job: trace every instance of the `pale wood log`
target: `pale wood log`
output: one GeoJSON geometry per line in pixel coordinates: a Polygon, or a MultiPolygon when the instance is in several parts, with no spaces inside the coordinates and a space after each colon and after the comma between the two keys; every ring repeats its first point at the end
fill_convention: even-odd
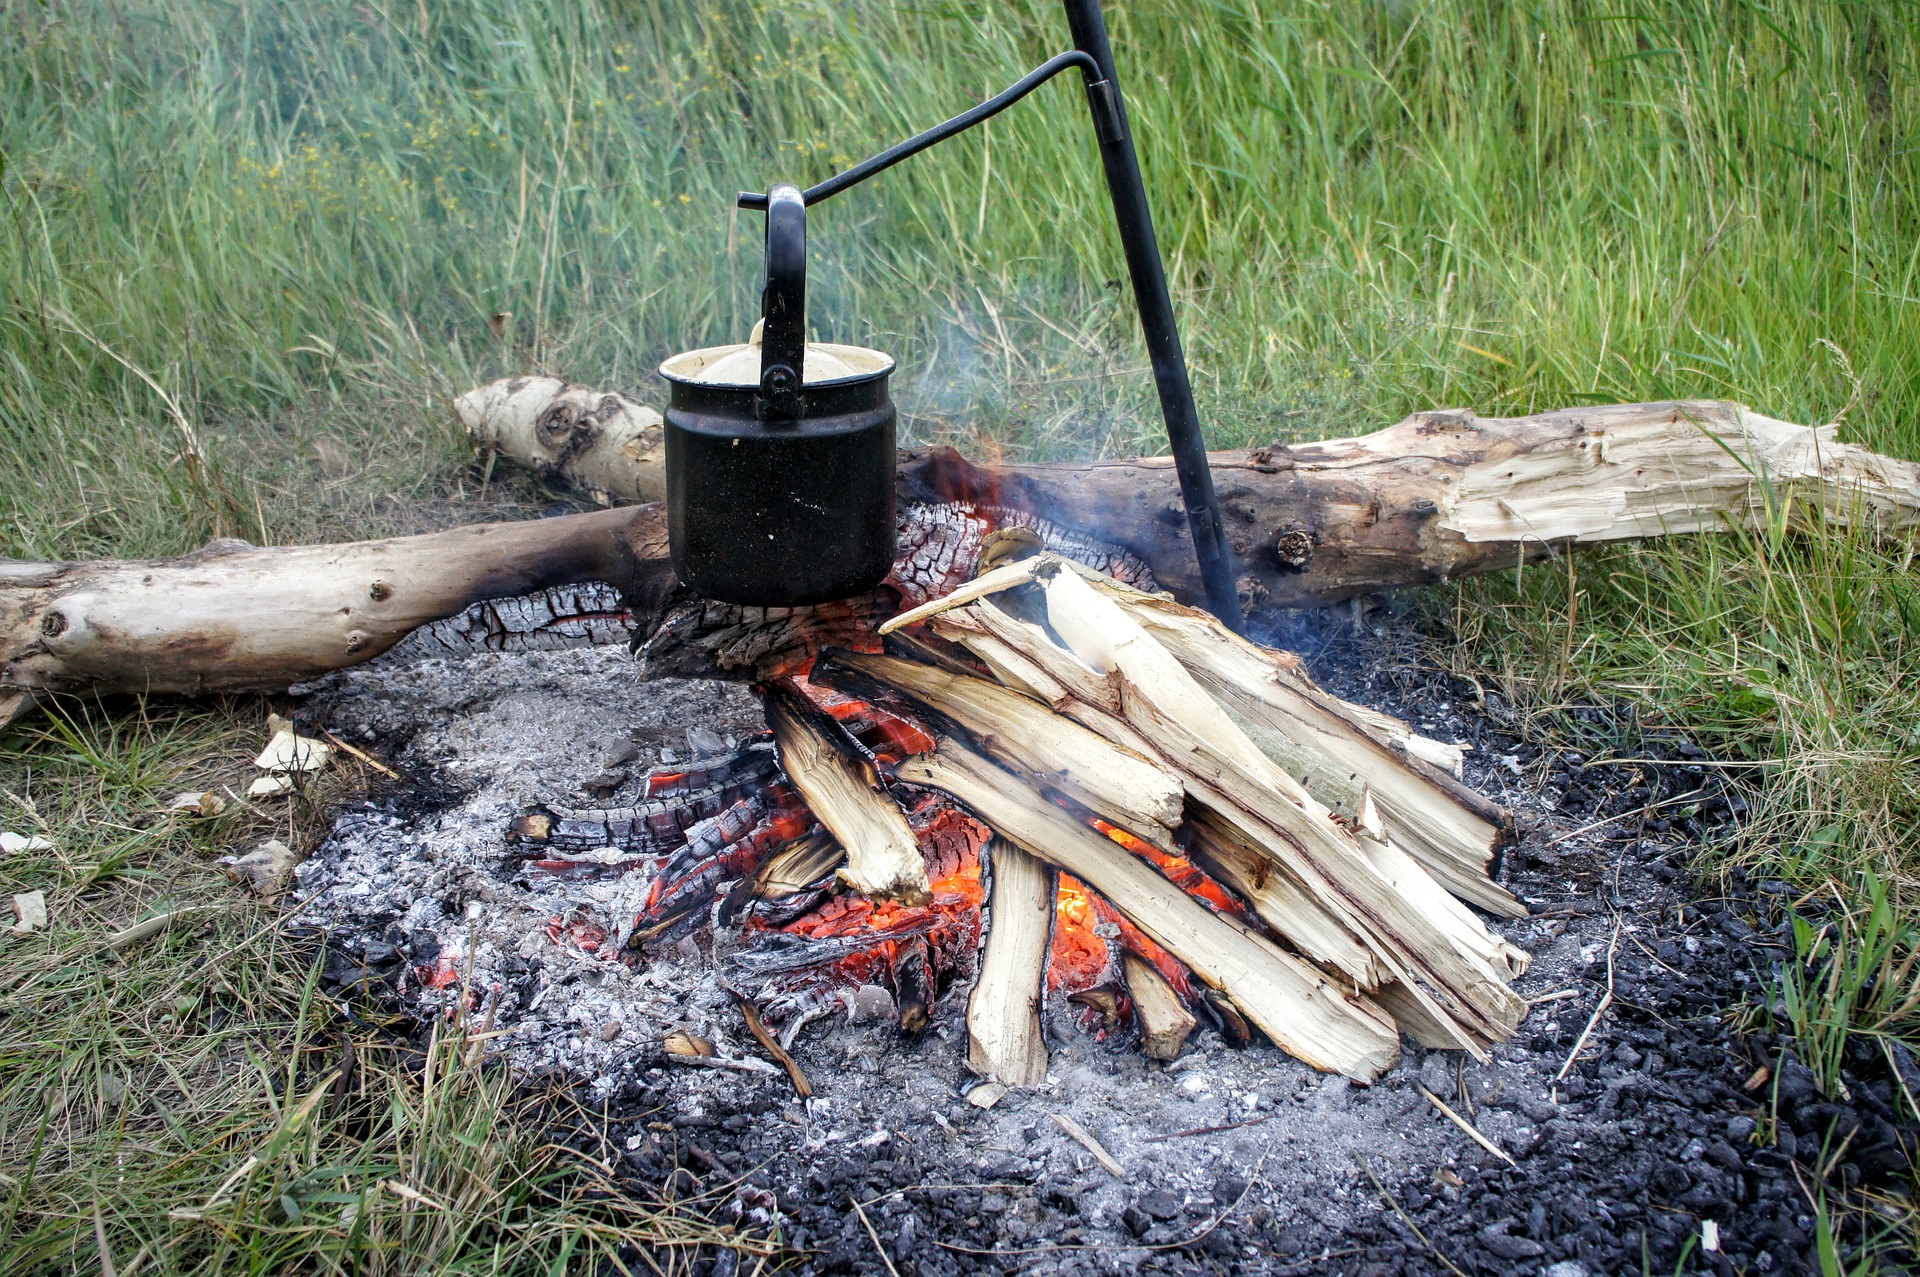
{"type": "Polygon", "coordinates": [[[909,758],[895,768],[900,779],[946,791],[1002,836],[1089,885],[1145,933],[1192,969],[1199,979],[1222,993],[1277,1044],[1312,1066],[1370,1083],[1398,1059],[1398,1033],[1391,1019],[1363,995],[1339,987],[1332,979],[1228,916],[1215,913],[1171,885],[1148,864],[1061,810],[1023,779],[1002,769],[952,737],[943,737],[934,753],[909,758]]]}
{"type": "Polygon", "coordinates": [[[1525,906],[1488,877],[1497,850],[1511,835],[1511,819],[1500,808],[1428,760],[1446,757],[1443,749],[1386,715],[1366,715],[1313,684],[1292,655],[1261,648],[1233,633],[1210,614],[1131,589],[1105,576],[1080,575],[1123,607],[1203,685],[1256,745],[1330,810],[1353,814],[1367,792],[1379,806],[1388,838],[1410,854],[1454,894],[1503,917],[1525,916],[1525,906]]]}
{"type": "Polygon", "coordinates": [[[831,680],[840,667],[899,692],[962,729],[985,754],[1046,788],[1055,789],[1163,850],[1173,851],[1172,831],[1183,820],[1183,791],[1177,779],[1138,753],[1118,746],[1029,696],[978,677],[888,655],[835,652],[824,675],[831,680]]]}
{"type": "MultiPolygon", "coordinates": [[[[480,525],[429,535],[336,545],[257,549],[240,542],[217,542],[189,556],[164,561],[46,564],[0,561],[0,693],[18,714],[38,695],[66,692],[203,692],[280,687],[370,659],[429,622],[455,614],[477,599],[518,596],[565,583],[600,580],[639,582],[646,574],[633,560],[634,511],[610,510],[563,519],[480,525]]],[[[0,722],[12,716],[0,705],[0,722]]]]}
{"type": "Polygon", "coordinates": [[[968,1003],[969,1068],[1010,1087],[1033,1087],[1045,1083],[1049,1061],[1040,1016],[1056,890],[1055,876],[1045,864],[1005,839],[994,839],[987,852],[987,869],[992,879],[987,934],[975,984],[968,1003]]]}
{"type": "Polygon", "coordinates": [[[620,395],[546,377],[526,376],[500,380],[461,395],[453,402],[457,416],[484,450],[504,456],[548,480],[578,486],[602,505],[660,501],[665,498],[664,423],[658,411],[620,395]]]}
{"type": "MultiPolygon", "coordinates": [[[[1231,548],[1240,562],[1242,596],[1251,607],[1296,607],[1511,567],[1568,545],[1766,525],[1771,511],[1818,512],[1841,525],[1863,520],[1881,534],[1905,536],[1920,528],[1920,466],[1839,441],[1837,425],[1814,427],[1774,420],[1734,402],[1697,400],[1579,407],[1514,418],[1484,418],[1459,407],[1418,412],[1386,429],[1358,437],[1212,453],[1210,459],[1231,548]]],[[[1171,458],[978,467],[946,449],[903,459],[901,497],[910,502],[963,500],[1031,511],[1131,551],[1149,566],[1161,585],[1187,601],[1203,598],[1171,458]]],[[[627,462],[626,478],[595,480],[614,499],[652,500],[663,482],[660,457],[645,453],[627,462]]],[[[549,465],[543,456],[528,454],[526,464],[549,465]]]]}
{"type": "Polygon", "coordinates": [[[1158,970],[1137,955],[1129,952],[1124,955],[1123,970],[1142,1037],[1142,1052],[1148,1058],[1167,1062],[1177,1058],[1187,1038],[1197,1025],[1197,1020],[1185,1006],[1172,986],[1158,970]]]}
{"type": "Polygon", "coordinates": [[[869,897],[923,905],[931,900],[930,885],[916,836],[896,804],[886,795],[871,764],[854,756],[828,734],[837,730],[794,694],[775,688],[764,701],[782,768],[818,820],[832,833],[847,855],[840,875],[850,887],[869,897]]]}

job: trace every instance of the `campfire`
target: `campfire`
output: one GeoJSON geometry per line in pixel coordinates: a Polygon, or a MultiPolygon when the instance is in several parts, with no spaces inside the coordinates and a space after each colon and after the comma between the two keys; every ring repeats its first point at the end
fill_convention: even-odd
{"type": "Polygon", "coordinates": [[[1172,1060],[1202,1022],[1238,1046],[1263,1038],[1317,1068],[1369,1083],[1395,1064],[1402,1030],[1424,1045],[1483,1054],[1513,1031],[1526,1007],[1509,986],[1528,963],[1467,906],[1516,917],[1525,909],[1489,876],[1508,825],[1502,812],[1458,781],[1459,751],[1320,691],[1291,658],[1244,641],[1213,618],[1058,554],[987,555],[984,574],[889,620],[858,649],[812,646],[759,688],[769,729],[764,737],[650,773],[638,805],[599,811],[543,806],[515,818],[506,834],[524,877],[623,883],[606,920],[555,917],[551,935],[637,964],[705,938],[719,980],[741,1004],[756,1039],[801,1078],[786,1051],[809,1021],[855,1007],[915,1035],[964,991],[968,1065],[1004,1086],[1040,1085],[1049,1066],[1039,1009],[1049,996],[1069,1000],[1092,1033],[1135,1040],[1149,1058],[1172,1060]]]}

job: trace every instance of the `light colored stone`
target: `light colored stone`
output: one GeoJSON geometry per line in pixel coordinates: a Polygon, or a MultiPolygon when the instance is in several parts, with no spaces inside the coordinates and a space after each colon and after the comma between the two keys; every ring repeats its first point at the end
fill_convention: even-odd
{"type": "Polygon", "coordinates": [[[30,892],[13,894],[12,901],[17,920],[11,929],[15,934],[24,935],[46,927],[49,919],[44,891],[36,890],[30,892]]]}

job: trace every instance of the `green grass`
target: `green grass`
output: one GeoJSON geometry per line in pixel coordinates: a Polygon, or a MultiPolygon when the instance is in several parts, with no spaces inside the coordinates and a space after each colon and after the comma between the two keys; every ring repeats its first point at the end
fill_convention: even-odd
{"type": "MultiPolygon", "coordinates": [[[[758,218],[731,210],[735,190],[818,178],[999,88],[1064,43],[1064,21],[1047,0],[713,2],[243,4],[0,0],[0,553],[34,558],[183,551],[216,534],[278,542],[403,530],[534,508],[545,498],[522,479],[484,484],[445,407],[448,395],[491,376],[537,368],[658,398],[649,371],[668,352],[742,336],[754,315],[758,218]]],[[[1130,0],[1109,14],[1210,438],[1215,445],[1355,433],[1440,404],[1499,414],[1598,401],[1714,395],[1796,421],[1842,420],[1845,438],[1920,458],[1920,8],[1892,1],[1500,5],[1466,0],[1341,4],[1293,0],[1130,0]]],[[[1920,875],[1920,606],[1905,551],[1832,529],[1789,535],[1785,516],[1764,533],[1614,548],[1428,598],[1457,624],[1459,667],[1516,695],[1540,732],[1570,736],[1574,700],[1624,701],[1751,769],[1763,800],[1747,838],[1720,853],[1810,888],[1874,872],[1905,919],[1920,875]]],[[[1076,87],[1063,80],[990,125],[815,210],[814,322],[823,334],[892,350],[908,437],[1035,457],[1129,454],[1158,447],[1158,418],[1076,87]]],[[[0,756],[8,828],[41,811],[74,863],[0,862],[1,887],[49,887],[59,917],[131,918],[130,887],[225,899],[192,850],[145,820],[144,768],[163,764],[191,789],[232,720],[156,703],[136,723],[94,716],[60,736],[13,737],[0,756]]],[[[16,1147],[71,1015],[101,1026],[148,1015],[74,931],[39,960],[89,991],[60,1006],[9,983],[5,1036],[30,1045],[33,1080],[0,1082],[10,1210],[91,1264],[92,1207],[80,1190],[25,1171],[16,1147]]],[[[234,1012],[262,1044],[297,1031],[298,962],[255,946],[234,958],[263,989],[234,1012]]],[[[117,1061],[136,1048],[89,1027],[72,1059],[117,1061]]],[[[223,1178],[246,1141],[237,1137],[178,1173],[223,1178]]],[[[174,1207],[197,1193],[160,1175],[141,1190],[174,1207]]],[[[167,957],[185,988],[214,987],[167,957]]]]}

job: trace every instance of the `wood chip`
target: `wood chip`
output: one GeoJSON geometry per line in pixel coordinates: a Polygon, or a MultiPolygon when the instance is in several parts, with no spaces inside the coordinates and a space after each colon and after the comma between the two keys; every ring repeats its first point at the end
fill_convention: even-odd
{"type": "Polygon", "coordinates": [[[1123,1168],[1095,1137],[1073,1118],[1064,1114],[1057,1113],[1052,1115],[1055,1122],[1066,1134],[1087,1149],[1103,1167],[1116,1178],[1124,1180],[1126,1176],[1123,1168]]]}
{"type": "Polygon", "coordinates": [[[670,1055],[683,1058],[702,1057],[713,1057],[715,1053],[714,1044],[708,1039],[683,1032],[675,1032],[666,1035],[662,1043],[663,1050],[670,1055]]]}
{"type": "Polygon", "coordinates": [[[283,796],[294,791],[296,784],[291,776],[283,773],[275,773],[256,778],[248,787],[247,796],[253,798],[262,798],[283,796]]]}
{"type": "Polygon", "coordinates": [[[974,1106],[985,1110],[993,1107],[1008,1094],[1009,1088],[1003,1083],[988,1081],[972,1088],[966,1095],[967,1101],[974,1106]]]}
{"type": "Polygon", "coordinates": [[[245,855],[222,857],[221,862],[229,876],[258,894],[265,896],[277,895],[285,886],[291,875],[295,863],[293,851],[283,841],[269,840],[245,855]]]}
{"type": "Polygon", "coordinates": [[[763,1049],[773,1056],[786,1072],[797,1094],[803,1099],[810,1098],[814,1091],[809,1079],[797,1061],[781,1045],[765,1026],[753,1002],[736,992],[735,997],[750,1032],[763,1049]]]}
{"type": "Polygon", "coordinates": [[[325,766],[332,751],[332,747],[316,739],[300,736],[295,731],[291,722],[277,715],[269,715],[268,725],[271,736],[267,745],[255,760],[255,766],[264,770],[281,772],[317,770],[325,766]]]}
{"type": "Polygon", "coordinates": [[[10,831],[0,832],[0,851],[9,854],[37,851],[54,851],[54,843],[47,838],[37,835],[23,835],[10,831]]]}
{"type": "Polygon", "coordinates": [[[220,905],[204,905],[177,908],[158,914],[108,936],[104,946],[111,951],[135,944],[165,931],[175,922],[194,915],[213,911],[225,907],[220,905]]]}
{"type": "Polygon", "coordinates": [[[190,791],[177,794],[165,804],[165,811],[184,815],[210,818],[225,810],[228,801],[220,795],[210,791],[190,791]]]}
{"type": "Polygon", "coordinates": [[[326,735],[335,745],[358,760],[393,779],[401,779],[399,773],[370,754],[345,741],[332,731],[328,731],[326,735]]]}

